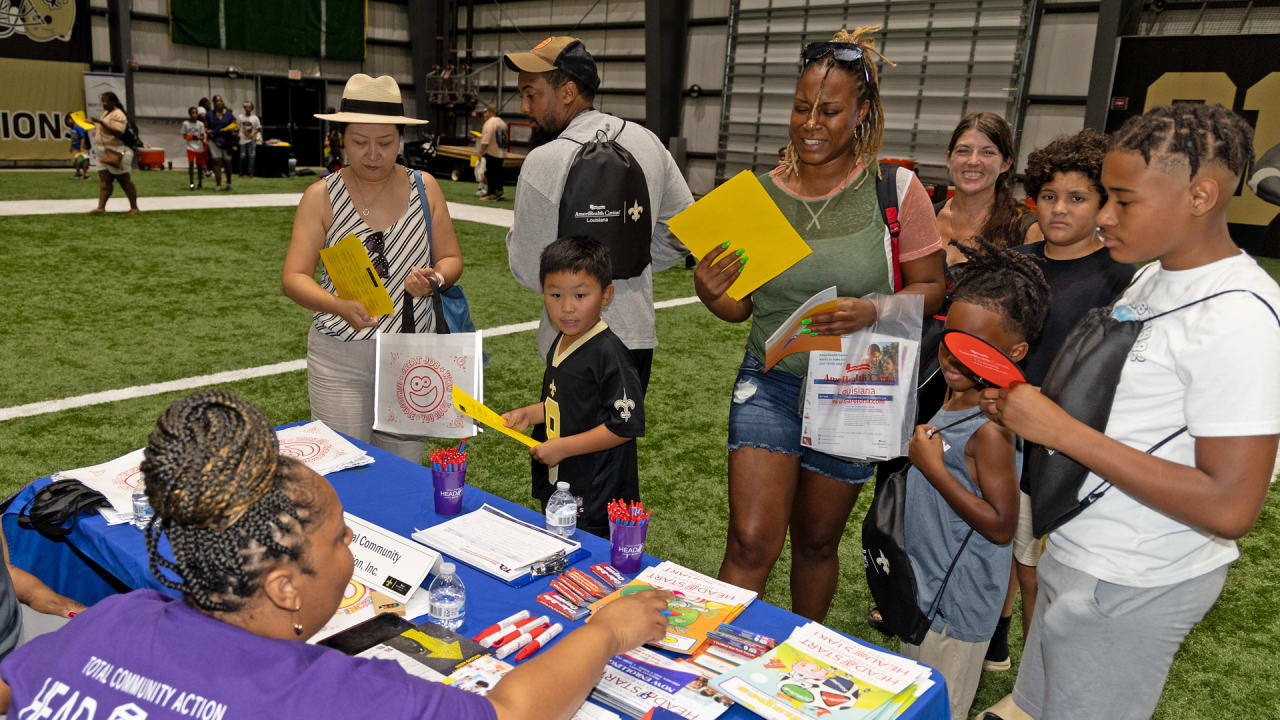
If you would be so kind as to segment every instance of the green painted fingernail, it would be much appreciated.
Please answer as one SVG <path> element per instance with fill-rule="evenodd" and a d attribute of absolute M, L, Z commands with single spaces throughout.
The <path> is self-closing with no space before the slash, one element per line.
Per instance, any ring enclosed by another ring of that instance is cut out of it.
<path fill-rule="evenodd" d="M 727 240 L 726 242 L 722 243 L 721 248 L 728 248 L 730 244 Z"/>
<path fill-rule="evenodd" d="M 749 259 L 748 256 L 743 256 L 741 259 L 741 263 L 745 264 L 748 260 Z"/>
<path fill-rule="evenodd" d="M 742 256 L 745 251 L 745 249 L 738 249 L 735 254 L 738 256 Z"/>
<path fill-rule="evenodd" d="M 802 325 L 808 325 L 812 322 L 812 318 L 806 318 L 802 319 Z"/>

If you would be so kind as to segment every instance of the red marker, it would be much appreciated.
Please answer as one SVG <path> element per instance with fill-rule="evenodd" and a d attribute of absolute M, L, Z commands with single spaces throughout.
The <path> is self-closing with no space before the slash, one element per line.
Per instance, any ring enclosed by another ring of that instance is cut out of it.
<path fill-rule="evenodd" d="M 492 641 L 489 647 L 496 650 L 504 647 L 519 638 L 521 634 L 529 633 L 533 629 L 542 625 L 550 624 L 549 616 L 543 615 L 533 619 L 519 622 L 511 631 L 497 639 Z"/>
<path fill-rule="evenodd" d="M 518 621 L 529 617 L 529 612 L 526 610 L 522 610 L 490 626 L 473 637 L 473 641 L 478 643 L 484 638 L 496 632 L 500 629 L 505 627 L 508 628 L 512 626 Z"/>
<path fill-rule="evenodd" d="M 542 634 L 547 628 L 546 624 L 533 630 L 526 629 L 513 641 L 498 649 L 494 656 L 499 659 L 503 659 L 521 649 L 531 642 L 537 634 Z"/>
<path fill-rule="evenodd" d="M 521 661 L 527 658 L 553 639 L 563 630 L 563 626 L 558 622 L 541 633 L 537 635 L 515 655 L 515 661 Z"/>

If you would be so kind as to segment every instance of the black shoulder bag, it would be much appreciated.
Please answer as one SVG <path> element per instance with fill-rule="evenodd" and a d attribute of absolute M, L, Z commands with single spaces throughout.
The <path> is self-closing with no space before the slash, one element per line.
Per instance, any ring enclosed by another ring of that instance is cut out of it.
<path fill-rule="evenodd" d="M 17 518 L 19 525 L 24 528 L 34 529 L 50 537 L 65 537 L 77 526 L 80 513 L 90 513 L 110 504 L 103 494 L 86 486 L 76 479 L 52 481 L 40 490 L 24 505 Z"/>

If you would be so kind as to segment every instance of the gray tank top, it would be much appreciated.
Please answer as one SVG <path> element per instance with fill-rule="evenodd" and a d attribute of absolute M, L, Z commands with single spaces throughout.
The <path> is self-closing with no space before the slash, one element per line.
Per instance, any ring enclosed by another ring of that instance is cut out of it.
<path fill-rule="evenodd" d="M 946 628 L 948 635 L 966 642 L 986 642 L 993 633 L 1005 597 L 1012 560 L 1011 544 L 995 545 L 975 531 L 955 565 L 931 627 L 936 633 Z M 921 611 L 927 613 L 951 562 L 971 529 L 914 465 L 908 475 L 904 532 L 906 547 L 919 588 L 917 601 Z M 981 490 L 970 476 L 965 457 L 966 445 L 975 432 L 988 421 L 982 414 L 941 431 L 944 447 L 944 466 L 969 491 L 981 496 Z M 973 414 L 977 408 L 956 411 L 940 410 L 928 423 L 940 428 Z M 1020 449 L 1015 458 L 1015 478 L 1020 475 L 1022 456 Z"/>
<path fill-rule="evenodd" d="M 0 562 L 0 660 L 8 655 L 18 644 L 22 628 L 22 619 L 19 605 L 13 587 L 7 564 Z"/>

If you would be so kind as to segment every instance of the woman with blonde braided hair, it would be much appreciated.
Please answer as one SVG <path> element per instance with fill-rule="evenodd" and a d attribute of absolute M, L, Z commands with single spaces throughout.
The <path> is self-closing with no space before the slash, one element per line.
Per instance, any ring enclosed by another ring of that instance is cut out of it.
<path fill-rule="evenodd" d="M 915 175 L 895 172 L 901 229 L 895 256 L 877 199 L 878 155 L 884 132 L 884 114 L 878 91 L 878 72 L 868 53 L 877 55 L 871 36 L 880 26 L 866 26 L 836 33 L 831 41 L 806 44 L 790 117 L 790 141 L 777 168 L 760 178 L 767 192 L 813 253 L 740 301 L 724 294 L 749 259 L 732 254 L 719 260 L 710 252 L 695 269 L 695 287 L 701 300 L 717 316 L 729 322 L 752 321 L 746 352 L 733 390 L 729 421 L 729 533 L 719 576 L 723 580 L 761 592 L 790 530 L 792 549 L 792 611 L 815 620 L 826 617 L 838 577 L 838 545 L 861 486 L 871 475 L 874 466 L 850 462 L 801 446 L 801 393 L 808 366 L 807 352 L 787 356 L 766 373 L 763 364 L 765 341 L 798 306 L 817 292 L 834 285 L 839 291 L 836 311 L 813 318 L 808 333 L 841 336 L 874 324 L 877 312 L 865 295 L 898 291 L 924 295 L 924 312 L 931 315 L 940 306 L 944 292 L 942 249 L 928 196 Z"/>
<path fill-rule="evenodd" d="M 574 632 L 511 672 L 485 698 L 411 676 L 393 662 L 348 657 L 338 651 L 303 642 L 333 617 L 352 573 L 351 535 L 335 491 L 325 479 L 294 459 L 279 455 L 273 427 L 255 406 L 226 391 L 206 390 L 177 400 L 163 413 L 149 439 L 142 468 L 155 517 L 146 532 L 152 568 L 163 584 L 182 593 L 182 600 L 148 589 L 106 598 L 55 633 L 37 638 L 10 654 L 0 666 L 0 713 L 18 707 L 13 716 L 75 716 L 93 716 L 167 718 L 329 718 L 362 716 L 464 720 L 568 718 L 584 700 L 611 656 L 665 636 L 667 592 L 650 591 L 619 600 L 597 614 L 590 625 Z M 172 560 L 161 539 L 168 538 Z"/>

